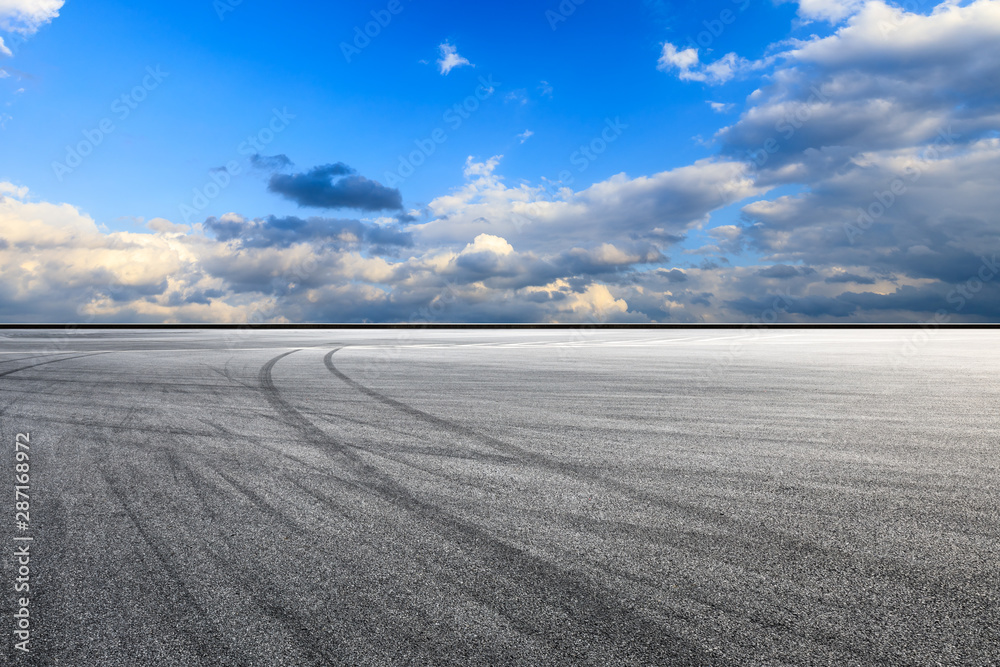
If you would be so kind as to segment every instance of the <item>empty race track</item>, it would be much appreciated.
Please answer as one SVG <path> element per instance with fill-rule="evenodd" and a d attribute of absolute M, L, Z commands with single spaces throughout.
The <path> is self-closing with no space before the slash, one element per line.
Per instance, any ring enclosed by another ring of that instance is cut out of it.
<path fill-rule="evenodd" d="M 735 330 L 569 331 L 82 331 L 0 331 L 0 386 L 2 590 L 3 665 L 1000 665 L 1000 473 L 1000 331 L 782 330 L 759 332 Z M 30 536 L 30 654 L 15 649 L 17 536 Z M 30 432 L 30 527 L 15 525 L 15 438 Z"/>

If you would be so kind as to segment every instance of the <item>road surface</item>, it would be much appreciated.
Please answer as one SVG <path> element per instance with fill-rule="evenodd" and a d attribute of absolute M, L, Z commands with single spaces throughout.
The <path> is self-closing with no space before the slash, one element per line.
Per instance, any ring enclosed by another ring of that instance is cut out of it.
<path fill-rule="evenodd" d="M 643 331 L 76 331 L 0 331 L 1 504 L 3 665 L 1000 665 L 1000 451 L 1000 331 L 661 330 Z M 17 536 L 30 540 L 30 654 L 17 649 L 18 577 Z M 22 531 L 15 522 L 16 434 L 30 434 L 30 521 Z"/>

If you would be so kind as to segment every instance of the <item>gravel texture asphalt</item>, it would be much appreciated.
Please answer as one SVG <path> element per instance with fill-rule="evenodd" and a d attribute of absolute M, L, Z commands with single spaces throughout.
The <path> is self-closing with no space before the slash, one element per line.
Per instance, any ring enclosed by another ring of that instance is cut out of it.
<path fill-rule="evenodd" d="M 473 331 L 19 331 L 0 331 L 0 508 L 3 665 L 1000 665 L 1000 381 L 1000 332 L 867 330 Z M 15 649 L 17 547 L 30 535 L 30 654 Z M 15 439 L 30 432 L 30 522 L 26 531 L 15 528 Z"/>

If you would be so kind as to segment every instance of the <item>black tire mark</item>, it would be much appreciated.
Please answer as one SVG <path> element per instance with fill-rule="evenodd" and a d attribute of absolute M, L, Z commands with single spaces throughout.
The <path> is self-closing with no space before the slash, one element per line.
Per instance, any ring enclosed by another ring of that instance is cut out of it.
<path fill-rule="evenodd" d="M 209 437 L 213 433 L 192 431 L 181 428 L 171 428 L 167 427 L 161 428 L 131 426 L 101 422 L 94 420 L 78 420 L 62 418 L 55 418 L 42 414 L 32 414 L 20 413 L 16 417 L 27 420 L 31 420 L 38 423 L 57 424 L 86 427 L 90 429 L 107 429 L 111 431 L 123 431 L 157 435 L 180 435 L 192 437 Z"/>
<path fill-rule="evenodd" d="M 5 377 L 22 371 L 41 366 L 81 358 L 105 354 L 109 354 L 111 352 L 98 352 L 92 353 L 84 354 L 52 360 L 40 362 L 26 366 L 1 372 L 0 373 L 0 377 Z"/>
<path fill-rule="evenodd" d="M 604 647 L 611 646 L 620 654 L 645 664 L 726 665 L 728 661 L 699 647 L 616 598 L 615 593 L 585 575 L 576 575 L 499 539 L 488 532 L 416 496 L 394 479 L 360 460 L 356 453 L 350 451 L 349 461 L 358 465 L 363 481 L 358 484 L 388 503 L 433 525 L 440 536 L 462 545 L 500 576 L 496 578 L 480 570 L 468 571 L 468 577 L 481 579 L 469 590 L 478 592 L 495 590 L 498 585 L 511 589 L 481 601 L 496 610 L 522 633 L 557 646 L 563 655 L 573 655 L 579 650 L 581 641 L 590 641 Z M 262 367 L 259 376 L 267 398 L 293 428 L 321 447 L 330 443 L 337 452 L 348 452 L 347 447 L 329 436 L 283 399 L 274 385 L 271 374 L 276 363 L 295 351 L 274 357 Z M 552 629 L 547 632 L 525 617 L 524 595 L 540 598 L 536 602 L 574 620 L 575 637 Z M 399 403 L 404 412 L 426 414 Z M 685 624 L 689 619 L 675 614 L 672 620 Z"/>
<path fill-rule="evenodd" d="M 337 348 L 328 353 L 324 358 L 324 362 L 329 371 L 353 388 L 389 406 L 406 413 L 439 428 L 484 442 L 497 449 L 515 454 L 522 459 L 527 458 L 548 459 L 524 449 L 499 440 L 493 437 L 464 426 L 428 413 L 389 397 L 359 383 L 340 371 L 333 363 L 333 356 L 343 348 Z"/>
<path fill-rule="evenodd" d="M 83 354 L 45 361 L 0 372 L 0 378 L 41 366 L 76 359 L 111 353 L 109 352 L 97 352 L 93 353 Z M 14 400 L 5 405 L 0 405 L 0 414 L 2 414 L 15 406 L 22 400 L 23 396 L 19 391 L 15 396 Z M 52 383 L 52 381 L 44 381 L 44 386 Z M 0 393 L 6 390 L 0 388 Z M 39 355 L 42 356 L 53 356 L 51 355 Z M 56 355 L 62 353 L 52 353 Z"/>
<path fill-rule="evenodd" d="M 266 593 L 259 592 L 263 584 L 259 577 L 241 574 L 245 567 L 237 565 L 219 554 L 209 543 L 201 543 L 198 552 L 205 555 L 218 566 L 227 580 L 234 582 L 253 603 L 252 608 L 264 614 L 295 639 L 299 650 L 317 665 L 330 664 L 329 657 L 315 648 L 317 638 L 308 628 L 308 620 L 279 605 L 274 601 L 286 598 L 288 592 L 279 590 L 272 586 L 266 586 Z M 166 548 L 145 531 L 136 515 L 125 502 L 123 494 L 112 488 L 116 496 L 171 580 L 180 591 L 186 603 L 198 610 L 202 617 L 210 617 L 204 608 L 196 601 L 177 570 L 171 566 L 168 557 L 164 555 Z M 212 509 L 203 489 L 207 488 L 215 492 L 222 503 L 229 497 L 218 486 L 194 472 L 191 467 L 177 463 L 201 503 L 200 507 L 214 520 L 220 517 Z M 217 664 L 218 652 L 207 652 L 211 647 L 196 635 L 192 641 L 197 641 L 198 655 L 205 659 L 207 664 Z M 216 645 L 223 640 L 222 633 L 214 626 L 210 626 L 212 645 Z M 226 655 L 232 658 L 231 664 L 254 664 L 243 659 L 236 659 L 229 647 L 223 645 Z M 103 473 L 106 481 L 109 476 Z"/>
<path fill-rule="evenodd" d="M 375 450 L 365 450 L 374 453 L 390 451 L 443 458 L 465 460 L 503 464 L 520 463 L 521 460 L 510 455 L 462 451 L 456 451 L 443 446 L 425 445 L 393 448 L 382 446 Z M 331 426 L 336 426 L 335 421 L 341 421 L 367 427 L 371 423 L 362 418 L 354 418 L 342 415 L 336 415 L 317 412 L 308 412 L 302 411 L 302 415 L 311 415 L 320 419 Z M 386 427 L 382 430 L 400 435 L 409 436 L 413 435 L 410 429 Z"/>
<path fill-rule="evenodd" d="M 31 359 L 51 357 L 60 354 L 66 354 L 66 352 L 48 352 L 50 353 L 35 354 L 14 358 L 7 358 L 0 360 L 0 364 L 7 364 L 25 361 Z"/>
<path fill-rule="evenodd" d="M 734 549 L 743 546 L 738 539 L 727 533 L 745 528 L 737 519 L 703 508 L 669 500 L 658 495 L 643 491 L 597 474 L 582 466 L 563 464 L 547 456 L 529 451 L 408 405 L 361 384 L 340 371 L 333 363 L 333 356 L 343 348 L 337 348 L 324 355 L 324 362 L 328 370 L 351 387 L 380 402 L 435 426 L 464 436 L 476 438 L 497 449 L 512 453 L 522 461 L 562 474 L 571 475 L 649 504 L 670 510 L 681 511 L 707 522 L 725 528 L 729 532 L 721 532 L 714 537 Z M 856 568 L 858 563 L 838 550 L 823 549 L 814 543 L 796 538 L 777 529 L 761 528 L 761 544 L 776 545 L 770 551 L 776 556 L 782 551 L 801 554 L 804 559 L 820 559 L 824 562 L 836 562 L 843 567 Z M 887 658 L 876 658 L 869 655 L 865 647 L 854 646 L 842 638 L 833 644 L 850 653 L 867 655 L 877 664 L 884 664 Z M 657 531 L 660 543 L 668 544 L 686 543 L 681 534 L 668 531 Z M 694 600 L 723 611 L 734 611 L 695 595 Z M 905 572 L 896 572 L 896 578 L 912 584 L 912 577 Z M 770 627 L 767 618 L 747 619 L 762 627 Z M 697 552 L 712 556 L 712 550 L 703 548 Z M 730 562 L 726 558 L 714 554 L 726 562 Z"/>
<path fill-rule="evenodd" d="M 710 544 L 698 544 L 705 537 L 695 531 L 641 526 L 628 523 L 596 519 L 583 515 L 569 516 L 574 528 L 604 538 L 611 536 L 646 542 L 653 545 L 662 544 L 679 545 L 685 550 L 705 558 L 718 560 L 736 567 L 745 567 L 747 563 L 731 555 L 740 552 L 739 540 L 727 535 L 713 535 Z M 714 600 L 699 588 L 687 591 L 685 597 L 705 606 L 728 615 L 739 615 L 751 625 L 764 630 L 775 630 L 850 654 L 864 663 L 876 665 L 892 665 L 892 659 L 875 653 L 877 647 L 852 643 L 854 637 L 838 635 L 824 635 L 824 630 L 808 627 L 796 626 L 778 619 L 764 611 L 750 612 L 744 607 Z M 815 561 L 817 570 L 821 567 L 838 572 L 857 571 L 859 563 L 840 549 L 820 549 L 813 544 L 809 554 L 798 554 L 801 559 Z M 761 541 L 761 545 L 773 561 L 786 560 L 799 548 L 781 542 Z M 636 586 L 651 586 L 653 581 L 625 572 L 614 573 Z M 908 570 L 887 573 L 906 583 L 918 581 L 918 577 Z M 826 607 L 837 606 L 845 610 L 850 607 L 849 601 L 840 604 L 825 602 Z"/>
<path fill-rule="evenodd" d="M 643 491 L 601 475 L 582 465 L 562 462 L 549 456 L 526 449 L 418 409 L 380 393 L 355 381 L 337 368 L 333 362 L 333 356 L 343 348 L 336 348 L 324 357 L 324 362 L 329 371 L 350 386 L 374 399 L 442 429 L 478 440 L 513 457 L 517 462 L 532 464 L 539 468 L 599 485 L 637 500 L 668 510 L 688 512 L 706 521 L 729 526 L 732 522 L 721 519 L 718 513 L 697 506 L 670 500 L 659 495 Z"/>
<path fill-rule="evenodd" d="M 186 607 L 197 611 L 198 615 L 208 621 L 206 633 L 184 632 L 177 633 L 193 645 L 200 656 L 212 656 L 214 661 L 224 659 L 224 664 L 244 664 L 233 653 L 231 647 L 223 638 L 215 624 L 210 621 L 212 617 L 198 601 L 184 580 L 183 572 L 175 566 L 168 547 L 150 533 L 144 526 L 142 521 L 129 504 L 124 492 L 101 465 L 100 473 L 112 495 L 115 497 L 154 556 Z M 188 625 L 182 614 L 178 613 L 171 618 L 178 630 Z"/>
<path fill-rule="evenodd" d="M 293 350 L 277 356 L 268 361 L 260 370 L 258 377 L 265 398 L 277 412 L 286 425 L 290 425 L 307 437 L 310 443 L 321 445 L 345 455 L 353 461 L 359 461 L 357 454 L 348 448 L 342 443 L 330 437 L 306 418 L 282 398 L 273 381 L 272 370 L 277 362 L 299 350 Z"/>
<path fill-rule="evenodd" d="M 333 355 L 344 348 L 336 348 L 324 357 L 324 363 L 331 372 L 350 386 L 378 401 L 439 427 L 469 437 L 477 438 L 495 448 L 508 452 L 520 462 L 533 464 L 540 468 L 586 481 L 637 500 L 666 510 L 682 512 L 729 530 L 740 530 L 744 527 L 735 519 L 703 507 L 668 499 L 660 495 L 644 491 L 601 475 L 582 465 L 561 462 L 555 459 L 500 440 L 467 427 L 428 413 L 391 398 L 359 383 L 340 371 L 333 363 Z M 798 549 L 810 551 L 818 548 L 810 542 L 797 540 L 777 530 L 767 531 L 774 540 L 792 542 Z"/>
<path fill-rule="evenodd" d="M 232 384 L 237 384 L 247 389 L 254 390 L 254 387 L 239 380 L 233 377 L 229 371 L 227 366 L 223 371 L 217 368 L 206 364 L 209 369 L 225 379 Z"/>
<path fill-rule="evenodd" d="M 304 534 L 308 532 L 305 528 L 293 519 L 283 513 L 259 494 L 216 467 L 212 467 L 213 471 L 246 498 L 263 513 L 273 521 L 280 522 L 293 531 L 300 534 Z"/>
<path fill-rule="evenodd" d="M 176 479 L 178 471 L 186 480 L 188 485 L 198 500 L 200 509 L 209 521 L 214 522 L 219 518 L 215 511 L 209 502 L 204 488 L 208 486 L 203 478 L 195 473 L 190 466 L 181 463 L 175 456 L 169 457 L 171 464 L 174 468 L 173 472 Z M 178 486 L 182 483 L 178 481 Z"/>
<path fill-rule="evenodd" d="M 203 551 L 239 588 L 242 593 L 252 600 L 254 607 L 276 623 L 294 639 L 297 647 L 310 661 L 312 665 L 321 666 L 346 663 L 327 648 L 327 638 L 319 633 L 315 628 L 316 624 L 313 618 L 280 605 L 274 601 L 286 598 L 288 591 L 265 583 L 260 577 L 251 577 L 239 573 L 245 569 L 221 554 L 209 545 L 204 545 Z"/>

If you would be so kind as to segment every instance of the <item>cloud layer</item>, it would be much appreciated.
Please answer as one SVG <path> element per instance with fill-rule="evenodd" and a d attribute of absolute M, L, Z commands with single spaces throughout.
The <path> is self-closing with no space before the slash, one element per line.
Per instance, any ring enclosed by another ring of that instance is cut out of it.
<path fill-rule="evenodd" d="M 287 175 L 288 157 L 260 158 L 258 167 L 271 172 L 268 189 L 306 208 L 398 213 L 396 219 L 323 217 L 244 217 L 239 211 L 189 227 L 158 218 L 142 232 L 107 232 L 71 205 L 35 202 L 25 188 L 0 183 L 0 316 L 9 321 L 425 321 L 702 322 L 725 321 L 1000 321 L 1000 187 L 1000 88 L 1000 1 L 947 2 L 920 14 L 881 2 L 799 2 L 800 18 L 831 23 L 830 35 L 781 44 L 766 61 L 748 62 L 733 54 L 706 65 L 695 50 L 664 45 L 659 68 L 690 83 L 722 84 L 738 76 L 766 73 L 735 119 L 714 136 L 715 154 L 682 167 L 645 175 L 623 173 L 574 189 L 558 183 L 506 183 L 502 156 L 466 160 L 460 185 L 429 202 L 417 222 L 404 228 L 396 221 L 404 211 L 402 193 L 365 178 L 340 162 Z M 442 74 L 463 63 L 453 48 L 442 52 Z M 628 130 L 611 118 L 608 137 Z"/>

